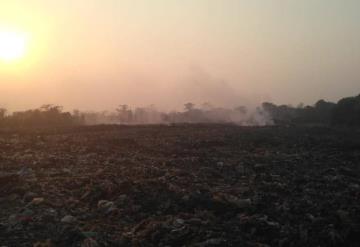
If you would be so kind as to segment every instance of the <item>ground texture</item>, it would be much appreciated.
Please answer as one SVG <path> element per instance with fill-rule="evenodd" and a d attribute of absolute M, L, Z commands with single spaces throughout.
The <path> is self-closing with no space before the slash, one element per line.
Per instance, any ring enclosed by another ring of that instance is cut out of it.
<path fill-rule="evenodd" d="M 0 246 L 138 246 L 358 246 L 360 236 L 360 131 L 345 129 L 281 127 L 240 127 L 228 125 L 179 125 L 175 126 L 100 126 L 40 131 L 30 130 L 0 132 Z"/>

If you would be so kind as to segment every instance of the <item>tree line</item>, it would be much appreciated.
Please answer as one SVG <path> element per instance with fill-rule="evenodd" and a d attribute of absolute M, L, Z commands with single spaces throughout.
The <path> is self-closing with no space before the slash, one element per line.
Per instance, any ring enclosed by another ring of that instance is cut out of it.
<path fill-rule="evenodd" d="M 295 107 L 287 105 L 276 105 L 272 103 L 266 102 L 262 104 L 262 109 L 270 115 L 275 124 L 308 124 L 331 125 L 360 126 L 360 95 L 356 96 L 343 98 L 336 103 L 320 100 L 316 102 L 313 106 L 303 106 L 301 103 L 299 106 Z"/>
<path fill-rule="evenodd" d="M 155 106 L 139 107 L 133 108 L 125 104 L 119 105 L 114 111 L 92 112 L 87 112 L 76 110 L 69 112 L 63 110 L 63 107 L 49 104 L 33 109 L 8 113 L 6 109 L 0 107 L 0 127 L 54 127 L 92 124 L 150 124 L 173 123 L 235 123 L 241 125 L 285 125 L 294 124 L 333 125 L 360 126 L 360 95 L 357 96 L 344 98 L 335 103 L 322 100 L 317 101 L 314 105 L 305 106 L 301 104 L 295 107 L 288 105 L 277 105 L 269 102 L 265 102 L 254 110 L 250 110 L 244 106 L 240 106 L 230 109 L 231 108 L 216 107 L 208 103 L 197 106 L 191 102 L 184 104 L 184 109 L 181 111 L 163 112 L 158 110 Z"/>

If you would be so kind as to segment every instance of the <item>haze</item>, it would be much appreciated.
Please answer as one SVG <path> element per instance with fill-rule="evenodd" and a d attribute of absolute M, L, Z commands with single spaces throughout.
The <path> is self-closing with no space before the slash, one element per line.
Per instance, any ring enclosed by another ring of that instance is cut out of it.
<path fill-rule="evenodd" d="M 342 97 L 360 94 L 360 27 L 360 0 L 340 0 L 283 0 L 246 0 L 95 0 L 1 0 L 0 5 L 0 25 L 27 33 L 31 38 L 26 56 L 20 61 L 12 64 L 0 63 L 0 105 L 13 110 L 37 107 L 45 103 L 61 104 L 68 109 L 98 110 L 113 109 L 119 104 L 128 104 L 137 106 L 154 104 L 161 109 L 180 109 L 185 102 L 191 101 L 198 104 L 208 102 L 221 106 L 254 105 L 264 101 L 294 104 L 300 103 L 311 104 L 321 98 L 335 102 Z"/>

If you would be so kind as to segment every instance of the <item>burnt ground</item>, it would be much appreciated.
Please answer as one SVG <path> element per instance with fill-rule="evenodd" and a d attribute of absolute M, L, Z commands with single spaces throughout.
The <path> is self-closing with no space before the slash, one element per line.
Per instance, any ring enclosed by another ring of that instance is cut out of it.
<path fill-rule="evenodd" d="M 0 246 L 205 246 L 358 246 L 360 239 L 360 131 L 347 129 L 280 127 L 240 127 L 228 125 L 179 125 L 175 126 L 97 126 L 58 130 L 5 132 L 0 132 Z"/>

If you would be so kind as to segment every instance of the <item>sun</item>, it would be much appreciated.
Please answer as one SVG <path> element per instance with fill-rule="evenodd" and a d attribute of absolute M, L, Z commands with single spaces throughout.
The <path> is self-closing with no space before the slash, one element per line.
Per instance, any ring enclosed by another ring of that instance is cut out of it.
<path fill-rule="evenodd" d="M 0 30 L 0 59 L 4 62 L 10 62 L 18 60 L 24 57 L 25 56 L 28 43 L 28 39 L 26 34 L 14 31 L 7 31 L 9 30 L 4 31 Z"/>

